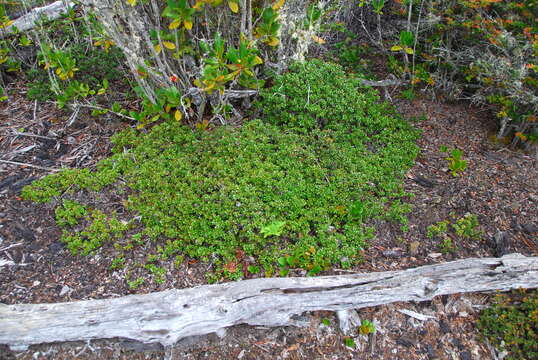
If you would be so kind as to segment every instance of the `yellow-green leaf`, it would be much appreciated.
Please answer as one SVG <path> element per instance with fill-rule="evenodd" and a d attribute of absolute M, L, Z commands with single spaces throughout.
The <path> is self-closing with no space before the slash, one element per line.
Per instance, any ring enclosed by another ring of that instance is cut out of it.
<path fill-rule="evenodd" d="M 267 43 L 269 46 L 273 46 L 273 47 L 278 45 L 280 42 L 278 38 L 276 37 L 270 37 L 267 42 Z"/>
<path fill-rule="evenodd" d="M 404 49 L 406 53 L 412 55 L 414 52 L 412 48 L 406 47 L 404 48 L 406 49 Z"/>
<path fill-rule="evenodd" d="M 286 0 L 278 0 L 272 5 L 272 9 L 276 11 L 277 10 L 278 10 L 284 5 L 285 1 Z"/>
<path fill-rule="evenodd" d="M 210 82 L 203 90 L 207 92 L 211 92 L 215 86 L 217 84 L 214 82 Z"/>
<path fill-rule="evenodd" d="M 129 4 L 134 7 L 137 3 L 137 0 L 126 0 L 128 4 Z"/>
<path fill-rule="evenodd" d="M 174 50 L 176 47 L 176 46 L 173 42 L 167 41 L 163 41 L 162 43 L 164 46 L 165 47 L 170 50 Z"/>
<path fill-rule="evenodd" d="M 161 54 L 160 53 L 162 50 L 162 48 L 160 44 L 156 44 L 154 48 L 157 54 Z"/>
<path fill-rule="evenodd" d="M 228 2 L 229 7 L 233 13 L 238 13 L 239 10 L 239 6 L 237 2 L 229 1 Z"/>
<path fill-rule="evenodd" d="M 398 45 L 395 45 L 391 47 L 391 51 L 401 51 L 403 48 L 402 47 Z"/>
<path fill-rule="evenodd" d="M 170 23 L 169 28 L 171 30 L 177 29 L 180 25 L 181 24 L 181 20 L 180 19 L 176 19 Z"/>
<path fill-rule="evenodd" d="M 263 62 L 263 60 L 258 56 L 256 56 L 254 60 L 254 64 L 257 65 L 262 64 Z"/>
<path fill-rule="evenodd" d="M 180 121 L 182 118 L 182 113 L 178 110 L 177 109 L 174 116 L 175 118 L 175 120 Z"/>
<path fill-rule="evenodd" d="M 325 44 L 325 40 L 315 35 L 312 35 L 312 40 L 321 45 L 324 44 Z"/>
<path fill-rule="evenodd" d="M 187 30 L 191 30 L 193 26 L 193 22 L 190 20 L 185 20 L 184 22 L 184 26 Z"/>

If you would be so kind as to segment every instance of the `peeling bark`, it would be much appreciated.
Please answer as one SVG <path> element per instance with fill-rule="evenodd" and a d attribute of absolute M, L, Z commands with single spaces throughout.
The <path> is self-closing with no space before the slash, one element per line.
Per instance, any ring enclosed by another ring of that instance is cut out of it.
<path fill-rule="evenodd" d="M 264 278 L 177 290 L 171 290 L 144 295 L 132 295 L 119 298 L 48 304 L 0 305 L 0 344 L 6 344 L 15 350 L 21 350 L 32 344 L 98 339 L 125 338 L 146 343 L 158 343 L 169 347 L 184 337 L 212 333 L 233 325 L 244 324 L 267 326 L 302 325 L 293 317 L 305 312 L 323 310 L 339 311 L 361 308 L 402 301 L 421 301 L 430 300 L 435 296 L 466 292 L 478 292 L 538 287 L 538 257 L 525 257 L 516 253 L 499 258 L 474 258 L 398 271 L 304 278 Z"/>

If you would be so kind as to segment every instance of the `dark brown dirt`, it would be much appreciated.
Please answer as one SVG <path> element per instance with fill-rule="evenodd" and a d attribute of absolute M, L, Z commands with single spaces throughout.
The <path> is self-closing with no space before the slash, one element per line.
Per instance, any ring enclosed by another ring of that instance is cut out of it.
<path fill-rule="evenodd" d="M 538 255 L 538 160 L 528 155 L 503 148 L 489 141 L 494 121 L 488 113 L 464 104 L 450 104 L 422 98 L 411 101 L 397 101 L 396 107 L 408 118 L 425 116 L 414 124 L 424 132 L 419 142 L 421 152 L 414 167 L 409 171 L 405 180 L 406 190 L 414 194 L 408 228 L 403 231 L 399 225 L 385 222 L 377 223 L 378 234 L 364 254 L 365 261 L 353 271 L 381 271 L 401 269 L 467 257 L 498 256 L 513 252 L 531 255 Z M 375 337 L 352 334 L 358 347 L 352 349 L 345 346 L 334 315 L 322 312 L 305 315 L 311 325 L 305 329 L 288 328 L 260 329 L 242 326 L 230 329 L 225 337 L 210 336 L 186 340 L 166 352 L 158 348 L 141 352 L 118 341 L 104 341 L 88 344 L 36 345 L 16 357 L 22 359 L 133 359 L 169 357 L 179 359 L 484 359 L 492 356 L 486 345 L 479 341 L 475 323 L 480 310 L 488 300 L 485 295 L 452 295 L 421 304 L 393 304 L 359 311 L 360 318 L 374 321 L 378 330 Z M 54 224 L 54 204 L 40 205 L 20 200 L 20 191 L 24 185 L 52 171 L 0 162 L 0 260 L 8 261 L 8 265 L 0 266 L 0 302 L 8 304 L 57 302 L 118 296 L 130 293 L 145 293 L 173 287 L 181 288 L 205 283 L 204 273 L 208 265 L 188 261 L 176 268 L 170 264 L 171 279 L 159 286 L 148 282 L 136 291 L 129 290 L 122 273 L 109 270 L 111 260 L 106 251 L 87 257 L 73 257 L 59 240 L 60 231 Z M 69 115 L 56 111 L 52 105 L 30 103 L 21 97 L 0 106 L 0 159 L 52 169 L 64 167 L 91 167 L 110 152 L 109 136 L 126 125 L 110 119 L 94 120 L 82 111 L 71 126 L 67 126 Z M 447 253 L 440 252 L 440 240 L 426 237 L 426 228 L 433 223 L 467 214 L 477 214 L 483 235 L 481 240 L 453 239 L 455 251 Z M 445 155 L 439 152 L 439 145 L 462 149 L 468 166 L 461 176 L 451 176 Z M 433 316 L 430 320 L 420 321 L 398 312 L 402 308 Z M 112 191 L 101 194 L 100 207 L 114 207 L 116 200 Z M 0 348 L 0 358 L 16 358 L 5 348 Z M 496 243 L 493 236 L 503 231 L 503 244 Z M 330 319 L 330 326 L 321 325 L 322 318 Z M 17 135 L 22 130 L 27 136 Z"/>

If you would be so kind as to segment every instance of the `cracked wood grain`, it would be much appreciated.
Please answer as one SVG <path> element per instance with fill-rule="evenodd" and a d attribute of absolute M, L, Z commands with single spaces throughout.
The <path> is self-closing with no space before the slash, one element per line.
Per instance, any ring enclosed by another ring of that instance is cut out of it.
<path fill-rule="evenodd" d="M 21 350 L 32 344 L 99 339 L 124 338 L 145 343 L 158 343 L 169 347 L 184 337 L 213 333 L 234 325 L 243 324 L 266 326 L 301 325 L 294 317 L 305 312 L 321 310 L 341 311 L 404 301 L 421 301 L 430 300 L 436 296 L 467 292 L 505 291 L 517 288 L 538 288 L 538 257 L 525 257 L 516 253 L 499 258 L 473 258 L 397 271 L 303 278 L 265 278 L 171 290 L 143 295 L 131 295 L 113 299 L 78 301 L 65 303 L 43 304 L 0 305 L 0 343 L 9 345 L 12 349 Z"/>

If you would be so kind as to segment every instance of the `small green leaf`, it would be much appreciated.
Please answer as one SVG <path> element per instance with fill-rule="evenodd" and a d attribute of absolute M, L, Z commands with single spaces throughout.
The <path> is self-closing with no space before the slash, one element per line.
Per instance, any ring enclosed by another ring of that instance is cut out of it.
<path fill-rule="evenodd" d="M 289 255 L 286 259 L 287 264 L 291 267 L 296 266 L 297 262 L 297 259 L 294 257 L 290 256 Z"/>
<path fill-rule="evenodd" d="M 366 319 L 364 321 L 363 319 L 359 328 L 359 333 L 365 335 L 367 335 L 371 333 L 375 333 L 376 329 L 374 324 L 370 321 Z"/>
<path fill-rule="evenodd" d="M 344 340 L 345 347 L 346 346 L 351 348 L 355 348 L 355 346 L 356 346 L 354 341 L 353 338 L 349 337 L 345 337 Z"/>
<path fill-rule="evenodd" d="M 307 276 L 312 276 L 317 275 L 320 271 L 321 273 L 322 269 L 320 265 L 316 264 L 312 269 L 308 271 Z"/>
<path fill-rule="evenodd" d="M 264 238 L 266 238 L 270 236 L 280 236 L 286 223 L 285 221 L 277 221 L 271 223 L 260 230 L 261 234 L 263 234 Z"/>
<path fill-rule="evenodd" d="M 402 31 L 400 34 L 400 45 L 407 47 L 411 47 L 413 44 L 414 40 L 414 36 L 412 32 L 410 31 Z"/>

